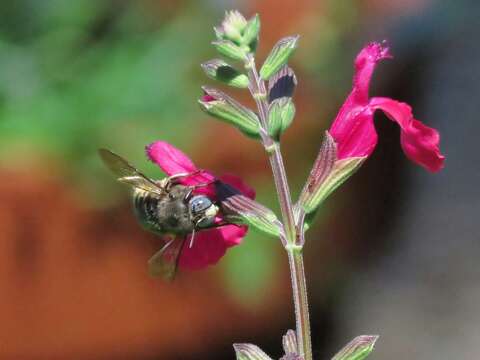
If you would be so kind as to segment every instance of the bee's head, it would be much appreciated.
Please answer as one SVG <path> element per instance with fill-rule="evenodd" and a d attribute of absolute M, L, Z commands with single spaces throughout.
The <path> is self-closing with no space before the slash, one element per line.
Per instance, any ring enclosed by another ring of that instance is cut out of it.
<path fill-rule="evenodd" d="M 190 212 L 194 221 L 196 221 L 198 226 L 202 228 L 208 227 L 214 225 L 215 218 L 218 213 L 219 209 L 207 196 L 203 195 L 196 195 L 191 198 L 188 203 Z"/>

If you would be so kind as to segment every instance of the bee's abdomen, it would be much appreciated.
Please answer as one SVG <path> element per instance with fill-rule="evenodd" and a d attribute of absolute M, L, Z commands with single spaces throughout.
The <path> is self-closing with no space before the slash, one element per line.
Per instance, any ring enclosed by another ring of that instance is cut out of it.
<path fill-rule="evenodd" d="M 149 230 L 162 232 L 162 228 L 159 223 L 158 214 L 158 206 L 159 198 L 146 191 L 135 189 L 133 196 L 134 211 L 139 221 L 143 226 Z"/>

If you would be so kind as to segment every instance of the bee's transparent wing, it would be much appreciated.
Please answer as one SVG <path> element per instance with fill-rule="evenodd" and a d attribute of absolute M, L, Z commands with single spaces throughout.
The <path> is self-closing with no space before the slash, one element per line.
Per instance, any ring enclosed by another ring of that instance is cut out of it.
<path fill-rule="evenodd" d="M 164 194 L 164 189 L 139 171 L 120 156 L 106 149 L 99 149 L 99 155 L 108 168 L 118 177 L 117 179 L 121 182 L 126 183 L 135 187 L 146 191 L 155 193 L 160 195 Z"/>
<path fill-rule="evenodd" d="M 162 277 L 166 280 L 171 281 L 174 279 L 177 270 L 179 257 L 185 241 L 185 238 L 176 237 L 171 239 L 156 253 L 149 259 L 148 264 L 149 270 L 149 274 L 153 277 Z"/>

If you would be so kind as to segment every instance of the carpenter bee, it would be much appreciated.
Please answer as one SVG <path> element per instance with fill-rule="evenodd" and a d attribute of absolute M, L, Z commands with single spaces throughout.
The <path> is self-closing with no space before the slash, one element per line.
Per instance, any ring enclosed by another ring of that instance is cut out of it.
<path fill-rule="evenodd" d="M 179 179 L 191 176 L 197 173 L 181 173 L 159 180 L 153 180 L 144 175 L 120 156 L 106 149 L 100 149 L 99 154 L 106 166 L 117 176 L 117 180 L 133 186 L 133 202 L 135 215 L 143 227 L 161 236 L 169 238 L 161 249 L 148 260 L 149 272 L 153 277 L 162 276 L 168 280 L 172 280 L 176 272 L 179 256 L 185 243 L 186 236 L 191 234 L 190 247 L 193 243 L 195 231 L 215 226 L 215 218 L 219 211 L 219 207 L 208 197 L 204 195 L 194 195 L 194 191 L 197 187 L 210 185 L 209 183 L 192 186 L 185 186 L 179 183 Z"/>

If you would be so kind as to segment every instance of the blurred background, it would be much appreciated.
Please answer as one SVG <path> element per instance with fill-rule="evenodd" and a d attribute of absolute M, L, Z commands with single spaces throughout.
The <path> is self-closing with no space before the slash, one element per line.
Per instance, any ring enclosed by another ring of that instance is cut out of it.
<path fill-rule="evenodd" d="M 214 38 L 212 26 L 220 22 L 226 9 L 237 8 L 248 16 L 258 11 L 263 21 L 258 59 L 263 60 L 273 44 L 282 36 L 300 33 L 302 41 L 291 63 L 300 81 L 295 97 L 298 117 L 284 138 L 284 153 L 293 193 L 297 194 L 317 153 L 322 137 L 350 89 L 354 56 L 368 41 L 388 39 L 395 59 L 378 65 L 370 93 L 410 102 L 417 118 L 440 130 L 447 161 L 445 170 L 434 176 L 408 162 L 399 149 L 399 130 L 380 113 L 375 118 L 381 140 L 373 156 L 345 186 L 327 200 L 307 238 L 306 259 L 315 358 L 326 360 L 357 334 L 381 334 L 373 359 L 473 359 L 480 353 L 480 287 L 478 265 L 480 246 L 478 228 L 480 172 L 475 141 L 480 127 L 477 108 L 480 82 L 479 3 L 473 0 L 338 1 L 220 0 L 199 1 L 187 0 L 21 0 L 0 2 L 0 274 L 0 359 L 234 359 L 232 342 L 254 342 L 275 358 L 281 357 L 281 336 L 294 322 L 287 262 L 279 241 L 251 231 L 241 246 L 231 249 L 218 265 L 201 272 L 182 272 L 172 285 L 151 279 L 146 272 L 146 260 L 159 248 L 159 240 L 140 229 L 131 213 L 128 190 L 116 183 L 100 162 L 96 151 L 100 146 L 115 150 L 154 178 L 162 175 L 144 156 L 144 145 L 160 138 L 187 152 L 198 165 L 218 173 L 236 173 L 257 189 L 258 199 L 278 211 L 269 168 L 261 147 L 225 125 L 207 118 L 197 107 L 201 84 L 210 84 L 198 64 L 218 55 L 208 43 Z M 248 104 L 246 93 L 231 91 Z"/>

